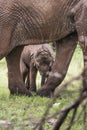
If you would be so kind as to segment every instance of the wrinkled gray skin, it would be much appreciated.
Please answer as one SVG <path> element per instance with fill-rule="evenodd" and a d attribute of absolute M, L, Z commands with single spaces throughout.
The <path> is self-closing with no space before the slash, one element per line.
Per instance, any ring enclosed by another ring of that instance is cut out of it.
<path fill-rule="evenodd" d="M 50 96 L 51 93 L 53 93 L 57 85 L 59 85 L 64 78 L 66 74 L 70 61 L 77 44 L 76 42 L 79 40 L 83 49 L 84 61 L 87 61 L 87 0 L 43 0 L 31 0 L 0 0 L 0 59 L 1 59 L 6 56 L 7 61 L 7 65 L 10 64 L 10 67 L 8 67 L 8 78 L 10 82 L 9 87 L 12 94 L 18 93 L 19 94 L 25 94 L 30 96 L 31 94 L 30 93 L 25 87 L 22 80 L 19 68 L 19 64 L 15 64 L 15 60 L 20 62 L 20 57 L 23 47 L 19 47 L 15 48 L 15 47 L 20 45 L 24 45 L 26 39 L 26 44 L 30 44 L 29 43 L 33 44 L 44 43 L 52 41 L 56 41 L 56 58 L 52 71 L 52 75 L 50 75 L 46 83 L 37 93 L 38 94 L 42 96 Z M 85 75 L 84 86 L 87 86 L 87 72 L 85 72 L 84 77 Z M 18 70 L 14 68 L 17 66 Z M 17 54 L 20 54 L 18 58 Z M 84 64 L 86 68 L 87 64 Z"/>
<path fill-rule="evenodd" d="M 41 85 L 42 87 L 45 83 L 49 75 L 53 65 L 55 57 L 54 58 L 54 53 L 52 47 L 48 44 L 44 44 L 42 45 L 31 45 L 25 46 L 22 52 L 20 61 L 21 75 L 22 73 L 23 80 L 29 90 L 30 89 L 31 91 L 35 91 L 36 93 L 36 83 L 37 71 L 39 71 L 41 76 Z"/>

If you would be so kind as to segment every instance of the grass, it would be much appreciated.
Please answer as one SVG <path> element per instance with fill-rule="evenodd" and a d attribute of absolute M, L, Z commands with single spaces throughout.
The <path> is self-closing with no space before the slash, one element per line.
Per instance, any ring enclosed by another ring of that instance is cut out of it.
<path fill-rule="evenodd" d="M 5 59 L 4 59 L 0 61 L 0 130 L 32 130 L 32 129 L 37 123 L 41 118 L 45 111 L 48 104 L 48 103 L 52 100 L 44 97 L 43 98 L 38 96 L 33 97 L 21 96 L 11 96 L 8 89 L 7 75 L 7 71 Z M 68 89 L 63 92 L 62 91 L 61 98 L 58 98 L 49 112 L 49 115 L 52 115 L 56 110 L 60 110 L 64 108 L 66 106 L 70 104 L 77 98 L 78 94 L 78 87 L 81 83 L 81 81 L 76 81 L 76 82 L 70 85 Z M 78 46 L 72 59 L 67 75 L 64 81 L 62 82 L 64 83 L 71 78 L 77 75 L 82 71 L 83 65 L 83 59 L 81 50 Z M 82 116 L 77 123 L 72 127 L 72 130 L 83 130 L 82 120 Z M 57 117 L 50 120 L 50 121 L 45 123 L 45 130 L 52 130 L 53 125 Z M 67 125 L 70 119 L 71 113 L 67 118 L 67 120 L 63 126 L 61 130 L 65 130 L 65 128 Z M 41 84 L 40 83 L 40 77 L 38 74 L 37 85 Z M 78 112 L 79 113 L 81 109 L 81 106 Z"/>

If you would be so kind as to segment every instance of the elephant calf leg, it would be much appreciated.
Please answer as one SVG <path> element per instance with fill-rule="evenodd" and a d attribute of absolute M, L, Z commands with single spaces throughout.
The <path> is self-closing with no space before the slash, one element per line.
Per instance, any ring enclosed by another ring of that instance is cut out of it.
<path fill-rule="evenodd" d="M 37 70 L 35 66 L 34 67 L 32 63 L 30 66 L 30 78 L 29 76 L 30 80 L 30 91 L 32 91 L 36 92 L 36 82 Z"/>
<path fill-rule="evenodd" d="M 47 75 L 42 75 L 41 78 L 41 86 L 43 86 L 45 84 L 46 76 Z"/>
<path fill-rule="evenodd" d="M 37 94 L 41 95 L 42 96 L 46 96 L 48 97 L 52 95 L 55 89 L 63 80 L 67 72 L 69 65 L 70 62 L 75 49 L 77 44 L 76 42 L 77 38 L 76 34 L 71 34 L 73 35 L 68 36 L 65 38 L 57 42 L 59 43 L 56 43 L 56 58 L 54 63 L 53 68 L 50 75 L 47 80 L 46 84 L 40 89 L 38 90 Z"/>
<path fill-rule="evenodd" d="M 23 47 L 22 46 L 20 47 L 16 47 L 6 58 L 8 70 L 8 80 L 10 92 L 12 94 L 22 94 L 26 95 L 31 96 L 31 93 L 27 89 L 24 84 L 23 81 L 22 76 L 20 70 L 20 58 Z"/>

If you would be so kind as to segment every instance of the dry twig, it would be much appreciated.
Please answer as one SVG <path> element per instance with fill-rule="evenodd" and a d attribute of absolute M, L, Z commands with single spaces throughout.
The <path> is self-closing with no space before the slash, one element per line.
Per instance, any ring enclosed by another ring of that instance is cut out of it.
<path fill-rule="evenodd" d="M 43 130 L 43 125 L 47 119 L 48 121 L 49 119 L 54 117 L 58 115 L 60 115 L 59 118 L 56 123 L 53 130 L 59 130 L 63 124 L 69 113 L 69 112 L 73 110 L 73 111 L 72 115 L 71 120 L 67 128 L 66 129 L 66 130 L 70 130 L 72 126 L 75 122 L 76 113 L 77 113 L 79 106 L 87 97 L 87 91 L 83 89 L 80 94 L 79 96 L 71 105 L 60 111 L 58 111 L 53 115 L 51 117 L 47 117 L 48 113 L 50 109 L 51 108 L 52 108 L 54 102 L 55 104 L 56 99 L 62 91 L 64 91 L 67 86 L 71 84 L 73 81 L 81 79 L 83 76 L 83 74 L 85 70 L 78 76 L 73 78 L 67 82 L 63 85 L 61 87 L 57 92 L 58 93 L 54 96 L 52 100 L 49 104 L 42 118 L 39 122 L 34 129 L 35 130 Z M 86 113 L 86 106 L 87 104 L 85 104 L 81 112 L 82 114 L 84 110 L 84 121 L 83 119 L 84 123 L 84 129 L 86 130 L 85 127 L 86 129 L 85 125 L 86 119 L 85 115 Z M 80 116 L 79 114 L 78 119 Z"/>

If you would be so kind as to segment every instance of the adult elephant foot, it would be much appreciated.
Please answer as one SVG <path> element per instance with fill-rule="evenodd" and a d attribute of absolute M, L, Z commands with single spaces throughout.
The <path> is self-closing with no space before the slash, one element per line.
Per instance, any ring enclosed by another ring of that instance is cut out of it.
<path fill-rule="evenodd" d="M 10 53 L 6 58 L 8 70 L 8 86 L 11 94 L 24 95 L 31 96 L 32 95 L 30 91 L 26 88 L 23 82 L 23 80 L 20 70 L 20 59 L 21 53 L 23 49 L 23 46 L 19 46 L 21 47 L 16 47 L 13 51 L 12 49 L 12 53 L 11 51 Z"/>
<path fill-rule="evenodd" d="M 25 88 L 23 84 L 18 82 L 19 83 L 15 83 L 14 85 L 9 84 L 9 86 L 10 94 L 15 95 L 21 95 L 32 96 L 32 94 L 26 87 Z"/>
<path fill-rule="evenodd" d="M 72 56 L 77 45 L 77 34 L 75 33 L 72 34 L 63 39 L 59 41 L 58 40 L 58 44 L 56 41 L 56 58 L 53 66 L 52 71 L 49 76 L 46 83 L 42 88 L 37 91 L 37 94 L 41 96 L 51 97 L 52 96 L 54 92 L 56 87 L 62 82 L 67 72 Z"/>
<path fill-rule="evenodd" d="M 42 88 L 38 90 L 37 95 L 41 96 L 44 97 L 42 96 L 50 98 L 53 97 L 54 93 L 54 91 L 50 91 L 52 90 L 45 88 L 47 87 L 42 87 Z"/>

